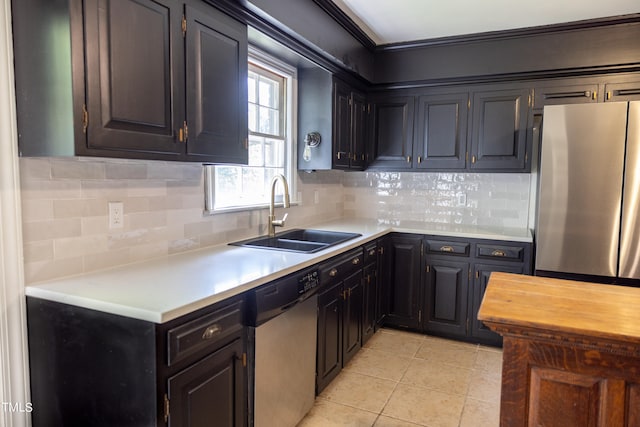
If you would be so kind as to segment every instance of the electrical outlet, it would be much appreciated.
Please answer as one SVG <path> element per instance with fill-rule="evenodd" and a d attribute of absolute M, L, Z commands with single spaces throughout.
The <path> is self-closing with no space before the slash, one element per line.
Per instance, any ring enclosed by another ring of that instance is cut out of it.
<path fill-rule="evenodd" d="M 318 190 L 314 190 L 314 202 L 315 204 L 319 204 L 320 203 L 320 199 L 319 192 Z"/>
<path fill-rule="evenodd" d="M 466 193 L 458 193 L 457 196 L 457 206 L 466 206 L 467 202 L 467 197 Z"/>
<path fill-rule="evenodd" d="M 124 215 L 123 202 L 108 202 L 109 218 L 109 229 L 116 229 L 123 228 L 124 224 Z"/>

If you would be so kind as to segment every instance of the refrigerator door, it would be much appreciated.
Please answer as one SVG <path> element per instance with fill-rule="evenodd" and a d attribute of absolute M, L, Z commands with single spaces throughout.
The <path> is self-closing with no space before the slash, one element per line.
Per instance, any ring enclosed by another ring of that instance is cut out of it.
<path fill-rule="evenodd" d="M 623 173 L 628 103 L 607 103 L 603 104 L 589 104 L 546 106 L 544 110 L 538 215 L 536 234 L 537 243 L 536 270 L 592 275 L 613 276 L 617 275 Z"/>
<path fill-rule="evenodd" d="M 640 100 L 629 103 L 629 110 L 627 132 L 627 151 L 625 169 L 623 204 L 623 210 L 621 230 L 619 277 L 640 279 Z"/>

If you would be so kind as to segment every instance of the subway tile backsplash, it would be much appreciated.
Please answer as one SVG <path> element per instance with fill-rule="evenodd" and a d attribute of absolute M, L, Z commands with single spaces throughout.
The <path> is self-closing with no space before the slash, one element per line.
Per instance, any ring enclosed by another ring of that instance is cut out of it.
<path fill-rule="evenodd" d="M 204 196 L 202 165 L 197 164 L 110 159 L 68 158 L 20 158 L 25 272 L 27 284 L 75 275 L 265 234 L 267 209 L 203 216 Z M 340 218 L 374 218 L 391 225 L 398 220 L 520 227 L 528 227 L 530 175 L 526 174 L 490 174 L 363 172 L 324 171 L 298 174 L 296 192 L 302 196 L 301 204 L 290 207 L 287 229 Z M 108 229 L 108 204 L 111 200 L 124 202 L 124 229 Z"/>
<path fill-rule="evenodd" d="M 372 218 L 391 224 L 398 220 L 475 225 L 526 228 L 528 224 L 530 189 L 530 174 L 458 173 L 389 172 L 361 172 L 345 174 L 343 182 L 345 203 L 345 216 L 352 217 Z"/>

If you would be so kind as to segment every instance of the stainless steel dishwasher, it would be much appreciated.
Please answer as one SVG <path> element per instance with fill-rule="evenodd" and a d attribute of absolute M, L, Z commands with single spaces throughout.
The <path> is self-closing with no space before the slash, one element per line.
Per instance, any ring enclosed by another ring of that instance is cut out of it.
<path fill-rule="evenodd" d="M 317 332 L 317 291 L 319 275 L 317 269 L 309 269 L 285 277 L 259 288 L 254 292 L 250 307 L 253 327 L 254 357 L 255 362 L 253 402 L 253 419 L 255 427 L 295 427 L 313 405 L 315 397 L 316 352 Z"/>

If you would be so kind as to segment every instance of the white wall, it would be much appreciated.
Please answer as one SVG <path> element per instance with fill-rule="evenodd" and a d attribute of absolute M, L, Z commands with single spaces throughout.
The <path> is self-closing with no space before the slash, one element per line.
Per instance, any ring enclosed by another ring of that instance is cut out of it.
<path fill-rule="evenodd" d="M 25 302 L 22 269 L 22 254 L 20 200 L 17 157 L 15 103 L 11 34 L 10 0 L 0 0 L 0 403 L 0 426 L 17 427 L 30 425 L 30 415 L 26 412 L 29 399 L 25 314 L 24 306 Z"/>

